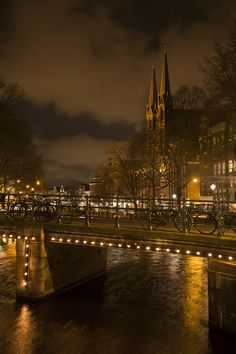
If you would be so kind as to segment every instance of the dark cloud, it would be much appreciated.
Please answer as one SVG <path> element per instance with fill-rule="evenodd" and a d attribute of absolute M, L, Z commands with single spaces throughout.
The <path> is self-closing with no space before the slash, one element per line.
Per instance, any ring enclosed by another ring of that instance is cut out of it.
<path fill-rule="evenodd" d="M 140 35 L 146 35 L 146 43 L 149 48 L 160 48 L 162 34 L 174 25 L 182 30 L 187 30 L 196 24 L 202 23 L 203 24 L 210 22 L 219 24 L 224 23 L 236 8 L 234 0 L 225 0 L 223 3 L 222 0 L 169 0 L 165 1 L 149 0 L 144 2 L 143 0 L 104 0 L 100 1 L 94 0 L 75 0 L 70 8 L 70 12 L 73 16 L 83 14 L 95 17 L 99 9 L 105 9 L 114 22 L 135 36 Z"/>
<path fill-rule="evenodd" d="M 24 114 L 31 126 L 34 135 L 42 139 L 49 140 L 55 140 L 65 136 L 68 137 L 72 137 L 79 134 L 86 134 L 94 138 L 101 139 L 111 139 L 115 141 L 130 138 L 135 134 L 135 124 L 133 124 L 123 120 L 119 120 L 106 124 L 102 123 L 95 115 L 87 112 L 82 112 L 77 115 L 71 116 L 65 113 L 58 111 L 54 103 L 39 106 L 29 101 L 24 101 L 23 108 Z"/>
<path fill-rule="evenodd" d="M 76 181 L 79 182 L 86 183 L 92 175 L 94 171 L 94 167 L 90 168 L 85 164 L 86 165 L 77 165 L 79 164 L 71 165 L 65 165 L 54 160 L 46 159 L 45 164 L 47 168 L 47 182 L 48 186 L 53 185 L 59 186 L 63 185 L 67 185 L 68 183 Z"/>
<path fill-rule="evenodd" d="M 10 0 L 0 0 L 0 45 L 1 43 L 0 52 L 1 55 L 6 43 L 10 41 L 14 34 L 14 26 L 11 20 L 12 18 L 12 1 Z"/>
<path fill-rule="evenodd" d="M 44 158 L 46 174 L 46 180 L 51 184 L 55 184 L 63 181 L 64 183 L 69 180 L 77 180 L 86 182 L 91 176 L 91 171 L 95 171 L 96 167 L 104 161 L 104 157 L 107 150 L 113 143 L 113 141 L 109 139 L 97 139 L 85 134 L 78 134 L 72 137 L 63 137 L 52 141 L 38 140 L 35 141 L 38 147 L 38 150 Z"/>

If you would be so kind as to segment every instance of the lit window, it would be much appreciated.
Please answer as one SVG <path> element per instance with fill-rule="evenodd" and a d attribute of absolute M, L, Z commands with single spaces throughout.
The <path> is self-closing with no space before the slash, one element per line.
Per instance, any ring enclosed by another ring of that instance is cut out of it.
<path fill-rule="evenodd" d="M 234 160 L 233 163 L 233 170 L 236 171 L 236 160 Z"/>
<path fill-rule="evenodd" d="M 232 172 L 233 170 L 233 160 L 229 160 L 229 172 Z"/>
<path fill-rule="evenodd" d="M 226 168 L 225 162 L 222 162 L 222 174 L 225 174 L 225 166 Z"/>
<path fill-rule="evenodd" d="M 221 164 L 222 163 L 218 162 L 218 174 L 221 174 Z"/>
<path fill-rule="evenodd" d="M 217 175 L 217 164 L 214 164 L 213 167 L 213 174 L 216 175 Z"/>

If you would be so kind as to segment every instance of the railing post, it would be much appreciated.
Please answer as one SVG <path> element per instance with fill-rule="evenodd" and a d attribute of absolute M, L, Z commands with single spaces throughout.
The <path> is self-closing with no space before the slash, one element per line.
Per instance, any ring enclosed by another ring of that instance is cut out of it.
<path fill-rule="evenodd" d="M 7 215 L 9 215 L 10 205 L 10 194 L 7 194 Z"/>
<path fill-rule="evenodd" d="M 59 196 L 58 205 L 56 207 L 58 214 L 58 222 L 61 223 L 62 221 L 61 213 L 62 209 L 61 204 L 61 196 L 59 192 Z M 57 199 L 56 202 L 57 204 Z"/>
<path fill-rule="evenodd" d="M 90 208 L 89 197 L 90 196 L 86 195 L 86 210 L 85 225 L 88 226 L 89 226 L 90 222 Z"/>
<path fill-rule="evenodd" d="M 117 229 L 118 228 L 120 227 L 119 218 L 119 198 L 117 194 L 116 203 L 116 221 L 115 225 Z"/>
<path fill-rule="evenodd" d="M 151 230 L 152 230 L 152 224 L 151 226 L 152 222 L 152 207 L 151 198 L 149 197 L 148 213 L 148 229 Z"/>
<path fill-rule="evenodd" d="M 218 196 L 217 195 L 216 208 L 216 212 L 217 228 L 217 235 L 219 236 L 223 236 L 224 234 L 224 217 L 222 211 L 222 205 L 221 201 L 220 201 Z"/>
<path fill-rule="evenodd" d="M 182 208 L 179 210 L 182 212 L 183 220 L 183 232 L 186 233 L 187 231 L 187 227 L 186 223 L 187 219 L 186 221 L 187 213 L 185 199 L 186 198 L 183 198 L 182 203 Z"/>

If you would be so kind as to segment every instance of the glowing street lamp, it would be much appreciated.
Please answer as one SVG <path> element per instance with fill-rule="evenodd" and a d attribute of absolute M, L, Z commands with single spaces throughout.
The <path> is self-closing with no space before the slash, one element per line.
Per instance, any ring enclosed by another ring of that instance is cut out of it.
<path fill-rule="evenodd" d="M 210 185 L 210 187 L 213 193 L 214 191 L 215 193 L 216 187 L 216 183 L 215 185 L 214 183 Z"/>
<path fill-rule="evenodd" d="M 39 191 L 41 189 L 40 193 L 41 192 L 43 195 L 43 182 L 39 180 L 36 180 L 36 184 L 38 188 Z"/>

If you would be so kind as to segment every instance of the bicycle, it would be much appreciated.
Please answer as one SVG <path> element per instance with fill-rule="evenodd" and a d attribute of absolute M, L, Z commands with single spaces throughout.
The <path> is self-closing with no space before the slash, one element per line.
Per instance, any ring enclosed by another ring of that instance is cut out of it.
<path fill-rule="evenodd" d="M 192 216 L 187 209 L 181 207 L 175 206 L 164 209 L 162 206 L 157 206 L 150 211 L 147 209 L 142 209 L 139 215 L 139 220 L 143 226 L 149 225 L 151 229 L 155 229 L 161 226 L 166 226 L 168 222 L 173 222 L 175 226 L 179 232 L 187 232 L 191 229 L 193 222 Z"/>
<path fill-rule="evenodd" d="M 23 201 L 18 201 L 10 205 L 8 210 L 7 215 L 11 218 L 18 221 L 22 221 L 29 217 L 34 220 L 38 222 L 41 222 L 50 221 L 56 218 L 57 214 L 57 212 L 53 205 L 52 205 L 47 201 L 34 201 L 30 202 L 26 200 L 21 200 Z"/>

